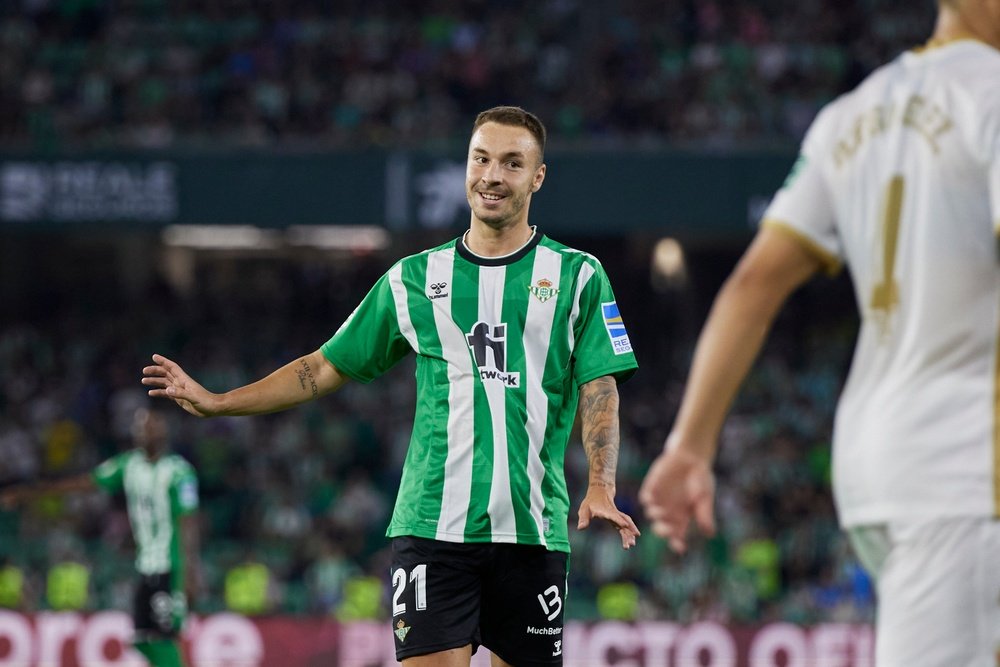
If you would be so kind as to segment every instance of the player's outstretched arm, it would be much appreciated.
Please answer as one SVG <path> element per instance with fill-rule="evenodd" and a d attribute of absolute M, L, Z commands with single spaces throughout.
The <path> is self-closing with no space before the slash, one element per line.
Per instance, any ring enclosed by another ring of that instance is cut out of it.
<path fill-rule="evenodd" d="M 739 388 L 763 345 L 773 320 L 790 293 L 816 273 L 822 264 L 801 243 L 779 231 L 765 227 L 759 233 L 719 293 L 699 338 L 678 416 L 664 448 L 649 470 L 640 491 L 640 499 L 657 535 L 667 539 L 673 549 L 680 553 L 686 551 L 688 530 L 693 519 L 704 533 L 713 535 L 715 528 L 713 516 L 714 480 L 711 471 L 721 427 Z"/>
<path fill-rule="evenodd" d="M 62 494 L 86 492 L 95 490 L 97 486 L 88 472 L 74 476 L 55 480 L 49 480 L 17 485 L 0 490 L 0 508 L 12 509 L 19 505 L 48 494 Z"/>
<path fill-rule="evenodd" d="M 616 472 L 619 449 L 619 399 L 616 380 L 611 376 L 604 376 L 581 385 L 579 413 L 582 427 L 582 437 L 589 464 L 589 480 L 587 493 L 578 510 L 578 529 L 586 529 L 592 518 L 602 518 L 613 524 L 619 531 L 623 548 L 628 549 L 635 544 L 640 532 L 630 516 L 618 510 L 614 501 L 616 485 Z"/>
<path fill-rule="evenodd" d="M 148 396 L 172 399 L 186 411 L 199 417 L 253 415 L 280 411 L 306 402 L 337 390 L 347 382 L 348 378 L 339 372 L 325 357 L 319 349 L 280 368 L 260 380 L 224 393 L 210 392 L 192 378 L 175 362 L 159 354 L 153 354 L 153 365 L 144 367 L 142 383 L 149 387 Z"/>

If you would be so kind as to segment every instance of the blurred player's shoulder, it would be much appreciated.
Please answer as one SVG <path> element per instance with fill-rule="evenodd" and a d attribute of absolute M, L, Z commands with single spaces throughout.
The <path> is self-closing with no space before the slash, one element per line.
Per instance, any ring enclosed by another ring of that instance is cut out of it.
<path fill-rule="evenodd" d="M 902 66 L 908 69 L 911 76 L 920 74 L 929 78 L 928 84 L 969 96 L 976 105 L 990 100 L 994 103 L 991 108 L 978 109 L 983 112 L 998 111 L 995 104 L 1000 98 L 1000 51 L 982 42 L 969 39 L 928 46 L 908 52 L 899 59 Z"/>
<path fill-rule="evenodd" d="M 975 154 L 993 143 L 983 132 L 1000 129 L 1000 51 L 976 40 L 960 40 L 937 45 L 931 44 L 908 51 L 874 70 L 853 89 L 839 96 L 820 111 L 805 141 L 822 145 L 837 144 L 850 154 L 868 138 L 896 130 L 904 126 L 914 128 L 933 139 L 936 134 L 956 126 L 964 137 L 963 144 Z M 834 151 L 833 158 L 844 156 Z"/>

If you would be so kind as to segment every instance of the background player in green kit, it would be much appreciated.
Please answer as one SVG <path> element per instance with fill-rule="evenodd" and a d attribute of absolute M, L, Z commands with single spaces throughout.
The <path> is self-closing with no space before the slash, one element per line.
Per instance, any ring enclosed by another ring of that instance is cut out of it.
<path fill-rule="evenodd" d="M 181 667 L 183 662 L 177 640 L 187 609 L 187 596 L 195 592 L 195 575 L 198 570 L 198 534 L 196 520 L 198 504 L 198 487 L 194 469 L 185 459 L 168 451 L 169 433 L 166 415 L 161 410 L 142 408 L 135 412 L 132 429 L 135 448 L 117 455 L 98 465 L 92 472 L 73 477 L 5 489 L 0 496 L 0 504 L 8 506 L 47 494 L 91 491 L 97 488 L 125 495 L 127 510 L 137 552 L 135 564 L 140 579 L 135 596 L 133 615 L 135 628 L 134 647 L 145 656 L 154 667 Z"/>
<path fill-rule="evenodd" d="M 474 123 L 467 161 L 466 190 L 472 212 L 470 229 L 459 239 L 401 260 L 388 270 L 332 338 L 318 349 L 252 384 L 221 394 L 209 393 L 172 361 L 158 354 L 143 372 L 150 396 L 170 398 L 197 416 L 261 414 L 287 408 L 334 391 L 350 380 L 369 383 L 411 352 L 416 353 L 417 403 L 414 426 L 388 536 L 393 539 L 392 609 L 397 658 L 409 667 L 467 665 L 480 643 L 491 650 L 493 666 L 562 664 L 562 623 L 567 571 L 569 501 L 564 475 L 564 454 L 578 408 L 589 465 L 589 487 L 579 509 L 578 528 L 585 528 L 594 516 L 608 520 L 619 530 L 624 549 L 632 546 L 639 533 L 632 519 L 614 506 L 615 480 L 619 443 L 617 383 L 634 373 L 636 362 L 607 277 L 598 259 L 550 240 L 528 223 L 529 203 L 544 181 L 545 128 L 535 116 L 517 107 L 499 107 L 482 112 Z"/>

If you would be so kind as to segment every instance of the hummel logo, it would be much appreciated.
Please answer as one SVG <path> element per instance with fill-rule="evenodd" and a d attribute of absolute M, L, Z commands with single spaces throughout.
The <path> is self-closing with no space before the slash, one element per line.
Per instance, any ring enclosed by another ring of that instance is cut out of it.
<path fill-rule="evenodd" d="M 448 293 L 442 291 L 447 287 L 447 283 L 442 281 L 431 284 L 427 287 L 435 293 L 427 295 L 431 299 L 443 298 L 448 296 Z"/>

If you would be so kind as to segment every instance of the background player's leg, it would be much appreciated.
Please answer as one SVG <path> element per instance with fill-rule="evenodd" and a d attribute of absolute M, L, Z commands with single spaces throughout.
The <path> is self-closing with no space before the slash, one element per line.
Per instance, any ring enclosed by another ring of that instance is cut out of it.
<path fill-rule="evenodd" d="M 145 656 L 152 667 L 185 667 L 179 649 L 175 640 L 162 639 L 164 640 L 144 641 L 134 643 L 135 649 Z"/>
<path fill-rule="evenodd" d="M 402 663 L 404 667 L 469 667 L 471 661 L 472 649 L 471 644 L 463 647 L 451 649 L 430 654 L 412 657 L 403 659 Z"/>

